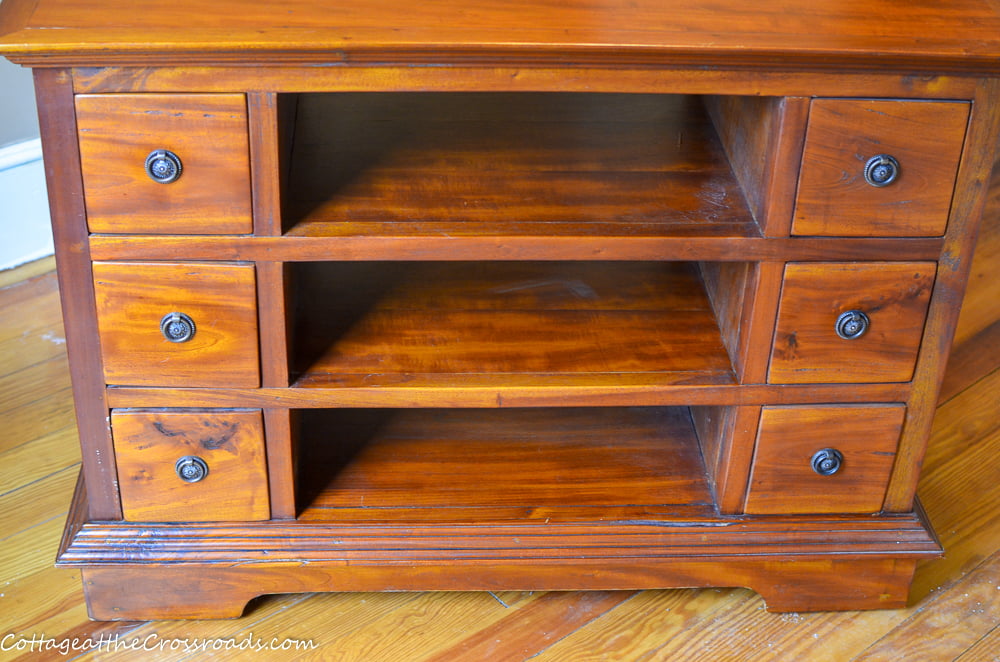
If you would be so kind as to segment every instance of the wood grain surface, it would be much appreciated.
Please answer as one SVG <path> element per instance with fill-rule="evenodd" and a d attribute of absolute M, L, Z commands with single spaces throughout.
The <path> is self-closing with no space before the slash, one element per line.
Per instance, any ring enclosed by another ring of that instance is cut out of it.
<path fill-rule="evenodd" d="M 230 621 L 91 622 L 87 616 L 78 572 L 54 568 L 39 548 L 56 548 L 62 531 L 62 516 L 73 490 L 79 458 L 69 390 L 59 387 L 53 362 L 62 362 L 65 345 L 45 339 L 62 337 L 53 274 L 33 283 L 33 295 L 22 286 L 0 290 L 3 310 L 19 312 L 0 316 L 10 327 L 10 341 L 1 347 L 4 401 L 16 396 L 29 398 L 13 409 L 0 409 L 7 430 L 1 455 L 12 470 L 2 481 L 8 489 L 0 498 L 7 536 L 0 541 L 5 579 L 3 629 L 21 635 L 43 631 L 49 636 L 189 637 L 270 636 L 312 639 L 317 650 L 276 652 L 274 659 L 286 660 L 334 656 L 348 661 L 443 660 L 482 660 L 485 649 L 493 660 L 559 660 L 606 656 L 621 660 L 662 659 L 678 660 L 759 659 L 763 655 L 779 661 L 881 659 L 892 651 L 918 651 L 931 659 L 991 660 L 1000 607 L 991 579 L 1000 565 L 1000 524 L 995 507 L 997 442 L 994 398 L 996 383 L 997 354 L 975 338 L 996 324 L 993 274 L 1000 227 L 992 211 L 974 267 L 969 299 L 974 304 L 964 310 L 954 357 L 972 356 L 980 370 L 948 372 L 949 395 L 938 411 L 921 487 L 922 498 L 948 552 L 947 557 L 919 565 L 911 601 L 916 603 L 907 609 L 868 612 L 771 614 L 763 611 L 761 598 L 746 589 L 586 592 L 508 592 L 348 593 L 275 595 L 253 601 L 242 626 Z M 52 651 L 22 658 L 36 660 L 66 659 Z M 163 651 L 155 659 L 179 660 L 187 655 Z M 98 653 L 81 653 L 81 660 L 97 659 Z M 219 659 L 240 659 L 220 650 Z"/>
<path fill-rule="evenodd" d="M 807 513 L 876 513 L 881 509 L 905 415 L 905 406 L 895 405 L 797 407 L 762 407 L 761 415 L 745 509 L 748 514 Z M 822 476 L 814 471 L 811 462 L 813 455 L 822 449 L 835 449 L 843 455 L 843 464 L 834 475 Z"/>
<path fill-rule="evenodd" d="M 754 236 L 757 229 L 704 110 L 695 98 L 674 95 L 496 94 L 365 94 L 304 95 L 299 99 L 286 208 L 292 236 L 395 235 L 535 235 Z"/>
<path fill-rule="evenodd" d="M 810 104 L 809 121 L 803 154 L 792 232 L 797 235 L 868 236 L 935 236 L 945 233 L 958 166 L 969 117 L 970 105 L 965 103 L 870 100 L 816 99 Z M 865 181 L 863 173 L 867 160 L 881 154 L 891 155 L 899 162 L 898 179 L 884 187 L 874 187 Z"/>
<path fill-rule="evenodd" d="M 811 264 L 791 263 L 786 266 L 768 377 L 769 383 L 831 383 L 895 381 L 907 381 L 911 378 L 921 340 L 936 269 L 933 263 L 901 263 L 847 263 Z M 862 311 L 871 320 L 867 332 L 857 338 L 845 339 L 837 335 L 835 328 L 839 315 L 852 310 Z"/>
<path fill-rule="evenodd" d="M 380 520 L 406 522 L 572 521 L 598 518 L 623 520 L 708 518 L 714 511 L 697 442 L 687 408 L 645 409 L 532 409 L 515 411 L 479 410 L 352 410 L 307 412 L 302 418 L 300 496 L 304 499 L 299 520 L 322 521 Z"/>
<path fill-rule="evenodd" d="M 260 411 L 246 410 L 112 410 L 111 419 L 118 468 L 124 519 L 128 521 L 219 521 L 264 520 L 270 518 L 262 416 Z M 177 476 L 175 465 L 181 457 L 200 457 L 208 466 L 207 474 L 199 482 L 186 482 Z"/>
<path fill-rule="evenodd" d="M 220 64 L 259 56 L 273 63 L 345 64 L 387 62 L 495 65 L 517 55 L 523 64 L 540 64 L 570 60 L 604 64 L 657 64 L 667 62 L 692 66 L 772 66 L 783 61 L 805 69 L 859 69 L 997 71 L 1000 54 L 1000 15 L 991 0 L 955 0 L 946 4 L 924 2 L 901 9 L 894 0 L 853 3 L 818 0 L 807 8 L 774 0 L 750 4 L 737 0 L 714 2 L 680 2 L 605 0 L 577 4 L 544 0 L 481 3 L 458 12 L 449 0 L 430 0 L 414 7 L 411 3 L 311 0 L 273 5 L 248 5 L 232 0 L 206 4 L 183 0 L 166 7 L 144 7 L 142 11 L 125 11 L 113 0 L 96 0 L 84 6 L 71 0 L 7 0 L 0 33 L 5 34 L 0 50 L 24 62 L 58 64 L 69 60 L 78 65 L 152 63 Z"/>
<path fill-rule="evenodd" d="M 100 331 L 106 381 L 110 384 L 135 384 L 187 386 L 259 386 L 257 314 L 254 266 L 250 265 L 199 263 L 143 263 L 99 262 L 94 264 L 94 284 L 97 300 L 97 323 Z M 195 323 L 194 335 L 186 342 L 169 342 L 160 329 L 162 317 L 173 312 L 188 314 Z"/>
<path fill-rule="evenodd" d="M 159 95 L 112 94 L 108 95 L 77 95 L 76 104 L 88 226 L 91 232 L 148 234 L 243 234 L 252 232 L 250 177 L 246 98 L 242 95 Z M 146 159 L 154 150 L 170 150 L 183 162 L 179 179 L 166 184 L 152 180 L 145 171 Z"/>
<path fill-rule="evenodd" d="M 393 383 L 395 376 L 406 376 L 406 381 L 433 374 L 442 386 L 474 386 L 480 376 L 511 376 L 515 381 L 533 375 L 569 374 L 601 378 L 628 373 L 658 374 L 667 382 L 723 383 L 732 381 L 732 369 L 710 306 L 694 267 L 679 263 L 428 263 L 422 264 L 362 263 L 352 264 L 317 264 L 300 270 L 296 290 L 301 296 L 296 331 L 299 376 L 296 386 L 321 387 L 352 375 L 364 375 L 367 384 Z"/>

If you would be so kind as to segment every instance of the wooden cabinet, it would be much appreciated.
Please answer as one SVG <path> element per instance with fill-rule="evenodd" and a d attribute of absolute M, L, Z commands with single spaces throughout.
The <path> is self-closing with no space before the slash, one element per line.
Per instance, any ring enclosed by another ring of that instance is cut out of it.
<path fill-rule="evenodd" d="M 937 7 L 933 43 L 920 13 L 901 7 L 889 38 L 879 7 L 819 1 L 806 22 L 752 3 L 488 3 L 456 15 L 452 3 L 298 3 L 293 13 L 227 2 L 125 10 L 94 0 L 84 13 L 67 0 L 5 0 L 0 15 L 0 52 L 37 69 L 36 80 L 83 457 L 82 478 L 58 562 L 82 571 L 94 619 L 239 616 L 247 600 L 264 593 L 340 590 L 619 589 L 749 585 L 776 611 L 902 607 L 916 562 L 942 552 L 915 499 L 918 473 L 968 268 L 1000 125 L 1000 15 L 986 0 Z"/>

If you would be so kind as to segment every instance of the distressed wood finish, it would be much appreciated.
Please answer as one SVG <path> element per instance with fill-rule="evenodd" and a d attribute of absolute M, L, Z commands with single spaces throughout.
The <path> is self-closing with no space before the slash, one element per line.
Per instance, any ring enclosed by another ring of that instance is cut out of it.
<path fill-rule="evenodd" d="M 199 263 L 146 263 L 96 262 L 94 266 L 94 284 L 97 301 L 97 321 L 104 359 L 104 375 L 108 384 L 137 385 L 213 386 L 252 387 L 259 385 L 256 291 L 253 265 Z M 161 332 L 161 318 L 173 312 L 186 313 L 195 323 L 194 335 L 186 342 L 169 342 Z"/>
<path fill-rule="evenodd" d="M 252 232 L 251 203 L 246 100 L 244 95 L 201 95 L 114 94 L 108 95 L 77 95 L 76 105 L 88 224 L 91 232 L 151 234 L 244 234 Z M 165 184 L 154 181 L 146 174 L 145 163 L 150 152 L 163 149 L 176 153 L 183 165 L 178 180 Z"/>
<path fill-rule="evenodd" d="M 268 499 L 263 420 L 260 411 L 164 410 L 122 410 L 112 412 L 111 421 L 119 473 L 124 519 L 130 521 L 248 521 L 269 519 L 271 514 Z M 201 458 L 208 466 L 207 474 L 198 482 L 186 482 L 176 474 L 175 465 L 181 457 Z"/>
<path fill-rule="evenodd" d="M 928 4 L 820 0 L 807 7 L 728 0 L 679 4 L 645 0 L 444 2 L 294 0 L 279 7 L 222 1 L 197 8 L 188 0 L 135 10 L 103 0 L 6 0 L 0 8 L 0 52 L 38 69 L 39 90 L 49 169 L 83 453 L 83 475 L 58 559 L 83 573 L 92 616 L 115 619 L 237 615 L 247 600 L 267 592 L 406 589 L 622 589 L 729 584 L 757 589 L 772 609 L 849 609 L 902 606 L 916 562 L 941 550 L 913 497 L 1000 132 L 1000 8 L 991 0 Z M 186 168 L 177 185 L 155 185 L 137 168 L 155 147 L 181 152 Z M 900 181 L 878 191 L 860 180 L 865 158 L 878 152 L 900 159 Z M 213 452 L 206 481 L 182 485 L 170 474 L 177 453 Z M 194 314 L 195 339 L 174 345 L 160 336 L 160 318 L 172 311 Z M 851 308 L 867 313 L 873 326 L 857 341 L 837 338 L 836 317 Z M 809 464 L 818 446 L 838 448 L 846 463 L 834 476 L 818 477 Z"/>
<path fill-rule="evenodd" d="M 797 235 L 884 236 L 932 236 L 944 234 L 969 114 L 969 104 L 874 100 L 817 99 L 811 103 L 792 232 Z M 863 175 L 866 161 L 880 154 L 892 155 L 900 164 L 897 180 L 881 188 L 868 184 Z"/>
<path fill-rule="evenodd" d="M 936 270 L 933 263 L 905 263 L 888 263 L 790 264 L 786 266 L 768 377 L 769 383 L 826 383 L 905 382 L 911 379 L 922 336 Z M 861 311 L 871 320 L 867 331 L 858 337 L 846 339 L 836 333 L 836 323 L 840 315 L 853 310 Z"/>
<path fill-rule="evenodd" d="M 903 405 L 873 405 L 875 406 L 763 407 L 761 414 L 751 477 L 744 511 L 749 514 L 806 513 L 874 513 L 881 510 L 905 414 Z M 836 473 L 826 476 L 815 472 L 810 459 L 822 449 L 835 449 L 843 455 L 843 463 Z"/>

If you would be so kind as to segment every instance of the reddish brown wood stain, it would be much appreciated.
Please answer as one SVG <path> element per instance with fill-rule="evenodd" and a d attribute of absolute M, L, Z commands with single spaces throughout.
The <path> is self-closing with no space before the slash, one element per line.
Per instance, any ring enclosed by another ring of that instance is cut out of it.
<path fill-rule="evenodd" d="M 746 3 L 570 2 L 420 3 L 301 0 L 277 6 L 179 1 L 132 12 L 106 0 L 6 0 L 0 8 L 0 52 L 39 69 L 36 74 L 83 469 L 58 559 L 80 569 L 94 618 L 234 617 L 257 594 L 307 591 L 634 589 L 723 585 L 752 587 L 776 610 L 858 609 L 903 606 L 917 562 L 941 551 L 914 496 L 1000 135 L 1000 13 L 990 0 L 962 0 L 932 7 L 819 0 L 806 9 Z M 165 187 L 146 178 L 140 163 L 150 149 L 178 150 L 186 166 L 181 180 Z M 858 179 L 858 164 L 883 151 L 900 160 L 900 180 L 881 190 Z M 172 310 L 192 314 L 199 329 L 190 343 L 168 344 L 158 321 Z M 177 456 L 198 453 L 212 467 L 206 481 L 186 485 L 173 474 Z M 843 341 L 832 331 L 838 314 L 863 310 L 873 323 L 862 338 Z M 808 459 L 820 447 L 837 447 L 846 458 L 842 474 L 817 477 Z M 596 617 L 622 606 L 616 595 L 566 600 Z M 563 601 L 551 596 L 524 608 L 551 615 Z M 441 650 L 482 652 L 487 641 L 474 638 Z"/>

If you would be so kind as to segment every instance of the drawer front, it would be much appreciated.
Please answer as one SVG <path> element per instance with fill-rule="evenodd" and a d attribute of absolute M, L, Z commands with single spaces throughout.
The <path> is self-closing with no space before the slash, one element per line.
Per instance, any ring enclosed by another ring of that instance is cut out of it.
<path fill-rule="evenodd" d="M 935 263 L 928 262 L 898 263 L 789 263 L 785 269 L 768 377 L 770 384 L 906 382 L 911 379 L 922 335 L 935 274 Z"/>
<path fill-rule="evenodd" d="M 133 521 L 247 521 L 264 520 L 270 518 L 262 416 L 260 410 L 117 410 L 112 412 L 111 421 L 124 520 Z"/>
<path fill-rule="evenodd" d="M 257 387 L 259 383 L 257 316 L 254 266 L 238 264 L 95 262 L 93 266 L 99 330 L 106 383 L 124 385 Z"/>
<path fill-rule="evenodd" d="M 76 96 L 76 106 L 88 225 L 93 233 L 235 234 L 252 232 L 251 193 L 246 102 L 243 95 L 108 94 Z M 178 172 L 176 179 L 164 184 L 147 173 L 147 158 L 151 170 L 169 179 L 171 172 Z M 169 159 L 179 159 L 179 171 Z"/>
<path fill-rule="evenodd" d="M 763 407 L 745 510 L 749 514 L 874 513 L 881 510 L 893 464 L 905 413 L 904 405 Z"/>
<path fill-rule="evenodd" d="M 801 168 L 792 232 L 796 235 L 853 236 L 940 236 L 945 230 L 969 113 L 969 103 L 959 102 L 820 99 L 812 101 Z M 873 164 L 871 174 L 874 185 L 865 180 L 867 162 L 883 155 L 891 156 L 899 167 L 882 159 L 882 169 Z"/>

